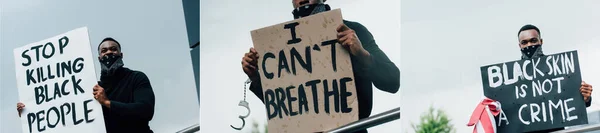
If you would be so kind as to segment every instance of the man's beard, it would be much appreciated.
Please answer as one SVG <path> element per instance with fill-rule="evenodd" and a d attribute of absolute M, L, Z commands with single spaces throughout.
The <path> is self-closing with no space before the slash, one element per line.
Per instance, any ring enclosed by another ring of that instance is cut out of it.
<path fill-rule="evenodd" d="M 308 16 L 319 13 L 331 10 L 330 6 L 326 4 L 320 3 L 316 4 L 312 4 L 299 7 L 293 10 L 292 14 L 294 15 L 294 19 L 296 19 Z"/>
<path fill-rule="evenodd" d="M 113 76 L 118 69 L 123 67 L 124 65 L 123 60 L 122 62 L 122 57 L 117 55 L 106 55 L 100 60 L 101 68 L 101 76 Z"/>
<path fill-rule="evenodd" d="M 521 59 L 528 59 L 537 58 L 543 56 L 544 56 L 542 49 L 541 44 L 537 44 L 539 45 L 534 45 L 526 47 L 521 49 L 521 53 L 522 53 Z"/>

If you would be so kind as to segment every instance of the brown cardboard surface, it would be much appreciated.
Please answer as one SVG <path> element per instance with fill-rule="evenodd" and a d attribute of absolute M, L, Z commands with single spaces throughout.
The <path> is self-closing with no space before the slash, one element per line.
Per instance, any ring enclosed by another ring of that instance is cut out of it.
<path fill-rule="evenodd" d="M 335 62 L 336 70 L 334 71 L 332 49 L 332 45 L 322 45 L 323 42 L 337 39 L 337 33 L 336 28 L 343 23 L 340 9 L 336 9 L 287 22 L 251 31 L 254 47 L 259 54 L 258 65 L 262 84 L 265 107 L 268 108 L 267 115 L 275 110 L 280 109 L 279 103 L 276 107 L 269 103 L 269 99 L 274 99 L 275 103 L 282 98 L 288 111 L 291 104 L 291 111 L 285 112 L 280 112 L 282 117 L 276 116 L 268 120 L 268 128 L 269 132 L 283 133 L 290 132 L 303 132 L 301 133 L 324 131 L 338 127 L 354 121 L 358 120 L 358 103 L 356 95 L 356 90 L 352 68 L 350 55 L 339 43 L 335 43 Z M 338 88 L 339 106 L 347 103 L 348 108 L 352 108 L 350 112 L 342 113 L 342 107 L 339 108 L 339 112 L 335 112 L 335 96 L 329 96 L 329 113 L 325 112 L 324 98 L 325 92 L 324 88 L 325 81 L 330 92 L 334 87 Z M 284 28 L 286 24 L 295 23 L 299 23 L 295 27 L 296 38 L 302 39 L 298 43 L 287 44 L 292 37 L 290 28 Z M 305 93 L 307 106 L 300 107 L 299 89 L 302 84 Z M 308 62 L 306 53 L 307 47 L 310 52 L 310 57 L 312 69 L 312 73 L 303 67 L 300 62 Z M 352 95 L 346 96 L 342 93 L 340 79 L 349 77 L 353 81 L 345 82 L 346 90 Z M 312 86 L 307 85 L 307 81 L 320 80 L 316 85 L 317 91 L 313 92 Z M 298 57 L 292 57 L 291 50 L 294 49 L 302 56 Z M 270 79 L 265 75 L 265 71 L 273 74 L 273 78 Z M 289 67 L 289 72 L 285 69 L 279 70 L 280 65 Z M 281 61 L 280 51 L 285 55 L 285 61 Z M 265 58 L 266 53 L 272 53 L 274 57 Z M 288 95 L 296 98 L 290 104 Z M 269 91 L 274 92 L 274 95 L 269 95 L 265 93 Z M 314 104 L 318 105 L 318 114 L 315 110 Z M 297 115 L 291 116 L 290 112 L 297 112 Z M 286 90 L 289 86 L 293 86 L 288 93 Z M 275 91 L 275 89 L 281 87 L 283 91 Z M 293 74 L 293 66 L 295 66 L 296 74 Z M 317 94 L 317 100 L 313 97 L 313 93 Z M 341 103 L 345 97 L 346 103 Z M 335 85 L 334 80 L 339 84 Z"/>

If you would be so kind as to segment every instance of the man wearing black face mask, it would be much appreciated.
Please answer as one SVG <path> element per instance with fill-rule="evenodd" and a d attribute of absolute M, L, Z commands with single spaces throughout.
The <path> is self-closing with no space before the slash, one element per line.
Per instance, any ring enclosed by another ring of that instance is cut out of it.
<path fill-rule="evenodd" d="M 121 45 L 114 39 L 109 37 L 102 40 L 98 47 L 99 57 L 98 56 L 101 66 L 101 74 L 100 81 L 93 88 L 93 93 L 94 97 L 103 107 L 103 114 L 107 133 L 128 133 L 132 132 L 139 133 L 153 133 L 153 132 L 148 125 L 153 116 L 155 99 L 151 85 L 146 75 L 142 72 L 133 70 L 123 67 L 123 63 L 122 59 L 123 55 L 121 51 Z M 22 109 L 26 106 L 19 102 L 17 108 L 20 118 Z"/>
<path fill-rule="evenodd" d="M 106 128 L 107 133 L 120 132 L 128 132 L 149 133 L 153 132 L 148 125 L 153 116 L 154 112 L 155 97 L 151 85 L 147 76 L 142 72 L 123 67 L 121 45 L 114 39 L 109 37 L 104 39 L 98 47 L 99 57 L 101 68 L 101 75 L 99 83 L 93 89 L 94 98 L 103 105 L 103 111 Z"/>
<path fill-rule="evenodd" d="M 542 49 L 543 40 L 542 40 L 540 31 L 536 26 L 530 25 L 525 25 L 519 30 L 518 34 L 519 44 L 522 54 L 521 58 L 524 59 L 529 59 L 544 56 Z M 582 81 L 581 87 L 579 89 L 584 98 L 583 100 L 588 108 L 591 104 L 591 98 L 592 86 Z M 556 129 L 552 129 L 540 131 L 534 131 L 537 132 L 548 132 L 562 130 L 565 128 L 558 128 Z"/>
<path fill-rule="evenodd" d="M 400 72 L 393 62 L 391 62 L 384 52 L 379 49 L 371 33 L 364 26 L 359 23 L 344 20 L 342 24 L 337 28 L 338 36 L 338 41 L 351 55 L 352 66 L 355 78 L 357 98 L 359 103 L 359 118 L 361 119 L 369 117 L 371 113 L 373 101 L 373 93 L 372 84 L 380 90 L 391 93 L 397 93 L 400 83 Z M 261 83 L 257 69 L 258 54 L 254 48 L 250 48 L 249 52 L 245 54 L 241 61 L 243 70 L 253 82 L 249 88 L 259 99 L 264 100 L 262 90 Z M 325 0 L 293 0 L 294 9 L 292 13 L 295 19 L 330 10 L 329 6 L 323 3 Z M 358 132 L 367 133 L 366 129 Z"/>

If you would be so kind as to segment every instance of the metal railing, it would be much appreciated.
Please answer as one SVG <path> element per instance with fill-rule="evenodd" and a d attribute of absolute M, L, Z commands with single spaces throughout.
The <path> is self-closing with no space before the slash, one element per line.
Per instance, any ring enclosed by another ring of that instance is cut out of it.
<path fill-rule="evenodd" d="M 551 133 L 579 133 L 583 132 L 596 131 L 600 130 L 600 124 L 590 124 L 592 125 L 587 125 L 574 127 L 559 131 L 553 132 Z"/>
<path fill-rule="evenodd" d="M 365 129 L 385 123 L 399 119 L 400 119 L 400 107 L 387 111 L 383 112 L 384 113 L 377 114 L 367 118 L 359 120 L 337 128 L 329 131 L 326 132 L 328 133 L 342 133 L 353 132 Z"/>
<path fill-rule="evenodd" d="M 193 125 L 189 127 L 188 127 L 176 132 L 177 133 L 193 133 L 199 131 L 200 127 L 199 124 L 194 124 L 196 125 Z"/>
<path fill-rule="evenodd" d="M 353 132 L 365 129 L 372 127 L 392 121 L 400 119 L 400 107 L 398 107 L 372 116 L 364 119 L 359 120 L 337 128 L 329 131 L 326 132 L 328 133 L 340 133 Z M 176 132 L 177 133 L 193 133 L 199 131 L 200 126 L 198 125 L 200 124 L 196 124 Z"/>

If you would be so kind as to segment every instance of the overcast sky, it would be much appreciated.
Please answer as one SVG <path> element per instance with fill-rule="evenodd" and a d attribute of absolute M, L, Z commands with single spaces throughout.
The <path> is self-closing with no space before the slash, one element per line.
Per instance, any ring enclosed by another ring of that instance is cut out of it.
<path fill-rule="evenodd" d="M 107 0 L 103 1 L 70 1 L 60 0 L 56 1 L 30 0 L 2 0 L 0 4 L 0 104 L 0 132 L 12 133 L 21 132 L 20 123 L 16 111 L 15 106 L 19 99 L 15 81 L 13 49 L 24 45 L 42 40 L 84 26 L 88 27 L 91 45 L 94 57 L 98 55 L 95 49 L 101 40 L 105 37 L 113 37 L 121 43 L 124 56 L 125 67 L 144 72 L 150 80 L 156 97 L 155 114 L 149 126 L 156 132 L 173 132 L 198 123 L 199 113 L 198 104 L 193 74 L 182 5 L 180 0 L 162 1 L 144 1 L 140 0 L 132 1 Z M 96 57 L 95 61 L 95 68 L 98 78 L 100 67 Z"/>
<path fill-rule="evenodd" d="M 230 0 L 202 0 L 200 4 L 201 15 L 200 56 L 200 94 L 201 132 L 240 132 L 231 128 L 230 125 L 238 126 L 242 123 L 237 116 L 245 113 L 245 109 L 236 105 L 243 99 L 243 83 L 247 78 L 241 67 L 241 59 L 253 44 L 251 38 L 250 31 L 256 29 L 292 20 L 292 0 L 264 0 L 260 1 Z M 400 5 L 400 1 L 376 0 L 330 0 L 325 3 L 330 4 L 332 8 L 341 8 L 343 19 L 359 22 L 369 29 L 379 46 L 396 65 L 400 68 Z M 372 115 L 386 111 L 400 106 L 400 94 L 404 88 L 401 84 L 400 93 L 392 94 L 375 89 Z M 253 120 L 261 124 L 261 129 L 267 120 L 264 105 L 254 94 L 248 91 L 248 100 L 251 110 L 251 114 L 246 120 L 246 126 L 241 132 L 251 132 Z M 400 120 L 392 122 L 368 129 L 372 132 L 381 132 L 400 131 Z"/>
<path fill-rule="evenodd" d="M 452 123 L 459 133 L 472 131 L 473 127 L 466 126 L 472 112 L 476 105 L 483 97 L 481 78 L 479 68 L 481 66 L 516 60 L 520 59 L 517 34 L 520 27 L 526 24 L 533 24 L 539 27 L 544 41 L 543 49 L 545 54 L 550 54 L 574 50 L 578 50 L 582 79 L 593 86 L 600 86 L 600 64 L 598 60 L 600 48 L 600 26 L 600 16 L 598 6 L 600 2 L 591 0 L 585 1 L 544 1 L 540 0 L 528 1 L 491 1 L 469 0 L 454 1 L 432 0 L 402 0 L 401 42 L 402 48 L 401 54 L 402 88 L 402 131 L 413 132 L 410 124 L 419 122 L 419 117 L 431 105 L 436 108 L 440 108 L 446 111 L 452 119 Z M 594 87 L 592 107 L 588 107 L 588 112 L 599 109 L 600 102 L 599 87 Z"/>

